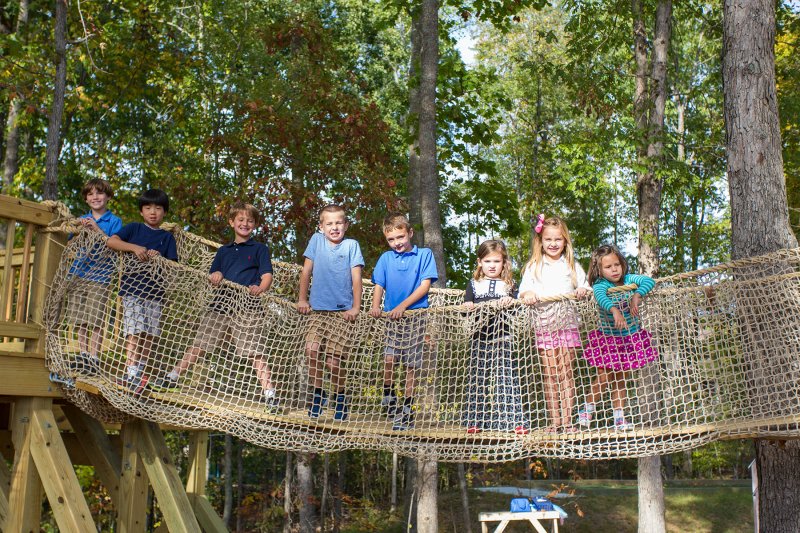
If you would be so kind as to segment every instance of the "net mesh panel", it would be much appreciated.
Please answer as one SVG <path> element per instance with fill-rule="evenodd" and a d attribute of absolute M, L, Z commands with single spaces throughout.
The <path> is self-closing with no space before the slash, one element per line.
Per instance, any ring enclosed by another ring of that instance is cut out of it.
<path fill-rule="evenodd" d="M 324 314 L 314 327 L 325 330 L 328 351 L 341 352 L 349 414 L 345 420 L 335 420 L 336 397 L 326 370 L 319 418 L 308 416 L 314 395 L 309 384 L 305 341 L 314 318 L 296 313 L 299 266 L 276 262 L 273 289 L 257 298 L 243 288 L 226 282 L 212 288 L 207 273 L 217 245 L 173 227 L 181 259 L 176 263 L 157 258 L 147 262 L 109 250 L 96 232 L 80 232 L 67 245 L 44 312 L 47 365 L 64 385 L 64 395 L 91 415 L 110 423 L 137 417 L 177 427 L 220 430 L 268 448 L 309 452 L 330 452 L 347 449 L 391 450 L 409 456 L 435 456 L 442 461 L 504 461 L 531 456 L 598 459 L 647 456 L 685 450 L 720 438 L 799 436 L 800 412 L 800 249 L 660 279 L 641 307 L 641 327 L 650 332 L 657 359 L 643 367 L 610 375 L 627 395 L 624 428 L 615 426 L 609 388 L 600 395 L 589 425 L 578 424 L 578 408 L 584 404 L 599 370 L 587 363 L 585 350 L 601 316 L 594 300 L 557 299 L 536 305 L 484 303 L 471 312 L 462 306 L 463 291 L 432 289 L 429 308 L 395 322 L 361 313 L 355 323 L 344 322 L 337 314 Z M 160 310 L 159 328 L 137 379 L 126 379 L 126 328 L 130 326 L 131 301 L 120 296 L 120 288 L 138 281 L 142 316 Z M 76 332 L 81 323 L 102 330 L 103 342 L 97 368 L 80 356 Z M 176 390 L 157 390 L 152 386 L 195 347 L 197 358 L 182 372 Z M 405 363 L 394 366 L 395 407 L 384 402 L 384 356 L 388 349 Z M 408 368 L 416 379 L 410 409 L 404 412 Z M 578 335 L 578 347 L 552 349 L 554 339 Z M 372 301 L 372 287 L 366 282 L 362 299 L 366 308 Z M 265 382 L 276 389 L 275 400 L 264 400 Z M 314 362 L 324 369 L 324 356 Z"/>

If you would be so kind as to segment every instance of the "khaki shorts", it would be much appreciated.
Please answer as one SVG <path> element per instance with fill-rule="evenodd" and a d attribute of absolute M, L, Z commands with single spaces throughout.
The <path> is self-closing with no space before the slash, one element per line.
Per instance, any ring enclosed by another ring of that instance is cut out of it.
<path fill-rule="evenodd" d="M 352 338 L 351 331 L 351 323 L 344 320 L 341 316 L 341 312 L 334 311 L 328 312 L 323 312 L 315 311 L 310 317 L 308 323 L 308 328 L 306 336 L 306 344 L 319 343 L 319 352 L 331 356 L 343 357 L 347 352 L 347 347 L 348 341 Z"/>
<path fill-rule="evenodd" d="M 74 290 L 70 291 L 66 308 L 66 319 L 68 323 L 77 325 L 88 324 L 94 327 L 100 327 L 105 318 L 111 291 L 111 284 L 84 280 L 78 277 L 79 280 Z"/>
<path fill-rule="evenodd" d="M 198 332 L 194 339 L 192 345 L 206 352 L 214 351 L 223 341 L 227 341 L 235 347 L 236 353 L 247 355 L 258 353 L 261 337 L 261 320 L 254 317 L 243 318 L 224 314 L 214 311 L 208 311 L 203 317 L 198 326 Z"/>

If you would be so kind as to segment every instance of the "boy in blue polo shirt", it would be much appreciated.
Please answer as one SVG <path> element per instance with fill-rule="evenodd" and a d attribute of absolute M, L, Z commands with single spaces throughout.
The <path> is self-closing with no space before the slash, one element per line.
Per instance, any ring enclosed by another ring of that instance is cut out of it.
<path fill-rule="evenodd" d="M 79 255 L 70 270 L 70 275 L 74 276 L 80 281 L 71 293 L 67 303 L 66 316 L 68 321 L 73 324 L 77 335 L 80 352 L 75 361 L 71 366 L 73 370 L 85 372 L 90 375 L 96 373 L 99 367 L 99 354 L 103 339 L 103 330 L 99 325 L 104 319 L 110 295 L 110 271 L 113 265 L 109 262 L 90 258 L 99 251 L 86 249 L 79 252 L 87 256 Z M 99 232 L 109 237 L 119 232 L 122 226 L 121 219 L 112 213 L 107 207 L 108 202 L 113 195 L 113 189 L 106 180 L 95 178 L 88 181 L 83 187 L 81 193 L 91 210 L 76 220 L 89 231 Z"/>
<path fill-rule="evenodd" d="M 372 281 L 375 285 L 370 316 L 381 317 L 381 300 L 385 294 L 383 309 L 387 312 L 388 318 L 383 379 L 384 394 L 382 404 L 388 416 L 393 417 L 393 430 L 406 430 L 414 427 L 414 418 L 412 409 L 417 369 L 422 366 L 426 318 L 425 313 L 417 313 L 404 317 L 405 310 L 424 309 L 428 307 L 428 293 L 432 283 L 439 279 L 432 250 L 411 245 L 413 230 L 407 218 L 401 214 L 391 214 L 384 219 L 383 233 L 391 249 L 380 256 L 373 273 Z M 394 366 L 397 361 L 405 366 L 404 403 L 399 407 L 394 386 Z"/>
<path fill-rule="evenodd" d="M 305 261 L 301 273 L 297 309 L 300 314 L 309 314 L 314 311 L 309 320 L 305 348 L 310 384 L 314 388 L 308 412 L 309 417 L 318 418 L 327 402 L 326 394 L 322 387 L 324 370 L 319 355 L 324 354 L 330 373 L 330 379 L 336 395 L 334 420 L 345 420 L 348 416 L 347 400 L 344 387 L 345 378 L 341 365 L 347 354 L 347 345 L 353 337 L 346 325 L 355 322 L 361 307 L 363 258 L 358 241 L 344 238 L 349 225 L 344 208 L 337 205 L 327 205 L 320 211 L 319 232 L 313 235 L 304 253 Z"/>
<path fill-rule="evenodd" d="M 123 306 L 123 327 L 126 338 L 126 372 L 120 382 L 139 394 L 147 384 L 147 379 L 143 372 L 151 350 L 154 339 L 160 335 L 161 303 L 164 295 L 163 280 L 152 276 L 146 272 L 131 272 L 123 275 L 120 285 L 120 294 Z M 169 197 L 160 189 L 151 189 L 144 192 L 137 202 L 144 222 L 135 222 L 127 224 L 115 235 L 108 239 L 107 246 L 113 250 L 133 253 L 139 261 L 146 262 L 159 255 L 170 260 L 177 261 L 177 244 L 172 234 L 159 227 L 169 208 Z"/>
<path fill-rule="evenodd" d="M 251 237 L 259 219 L 259 212 L 254 206 L 240 201 L 233 204 L 229 211 L 228 220 L 234 232 L 234 241 L 219 248 L 210 267 L 209 281 L 212 286 L 218 287 L 208 308 L 198 327 L 198 332 L 191 346 L 185 353 L 181 361 L 163 378 L 154 383 L 153 390 L 177 390 L 180 375 L 203 354 L 213 350 L 230 335 L 237 353 L 252 358 L 253 366 L 262 388 L 261 400 L 270 410 L 278 406 L 269 366 L 257 350 L 263 318 L 257 297 L 269 289 L 274 278 L 269 247 L 265 244 L 256 241 Z M 231 303 L 241 297 L 240 292 L 231 287 L 219 286 L 223 279 L 247 287 L 250 297 L 245 305 L 247 316 L 233 316 Z"/>

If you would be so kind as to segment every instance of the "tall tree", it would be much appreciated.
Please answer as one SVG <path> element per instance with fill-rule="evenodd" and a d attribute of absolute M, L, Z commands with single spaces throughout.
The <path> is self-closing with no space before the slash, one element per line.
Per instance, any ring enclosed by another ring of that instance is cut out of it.
<path fill-rule="evenodd" d="M 666 71 L 671 32 L 672 4 L 670 0 L 661 0 L 657 3 L 651 65 L 649 79 L 647 75 L 647 51 L 641 0 L 632 0 L 632 7 L 634 30 L 634 52 L 636 67 L 636 88 L 634 100 L 634 112 L 638 138 L 641 139 L 638 150 L 637 191 L 639 210 L 639 245 L 638 255 L 640 272 L 656 277 L 659 269 L 659 217 L 663 179 L 658 173 L 663 166 L 664 122 L 667 94 Z M 666 530 L 664 497 L 661 475 L 661 459 L 657 456 L 640 458 L 638 471 L 639 515 L 638 529 L 640 533 L 662 532 Z M 659 399 L 657 388 L 653 382 L 659 373 L 655 370 L 642 369 L 646 393 L 649 398 L 647 405 L 657 404 Z"/>
<path fill-rule="evenodd" d="M 790 227 L 786 191 L 775 79 L 775 2 L 768 0 L 725 0 L 723 7 L 723 26 L 724 38 L 723 75 L 728 177 L 730 190 L 732 239 L 732 258 L 737 259 L 797 246 L 797 241 Z M 758 481 L 758 501 L 757 518 L 759 530 L 778 533 L 796 531 L 800 520 L 800 440 L 780 441 L 756 439 L 755 446 Z M 757 356 L 768 358 L 770 354 L 764 353 Z"/>
<path fill-rule="evenodd" d="M 22 99 L 20 95 L 12 94 L 7 117 L 6 130 L 5 149 L 3 163 L 3 174 L 2 191 L 7 195 L 9 191 L 18 169 L 19 159 L 20 122 L 22 107 Z M 16 24 L 14 31 L 17 35 L 17 39 L 24 40 L 23 33 L 28 20 L 29 8 L 28 0 L 21 0 L 19 5 Z"/>
<path fill-rule="evenodd" d="M 62 142 L 61 135 L 61 127 L 66 89 L 66 52 L 67 30 L 67 0 L 56 0 L 55 5 L 54 28 L 55 58 L 55 80 L 53 92 L 53 98 L 48 126 L 45 171 L 45 177 L 42 194 L 45 200 L 58 200 L 58 165 Z"/>

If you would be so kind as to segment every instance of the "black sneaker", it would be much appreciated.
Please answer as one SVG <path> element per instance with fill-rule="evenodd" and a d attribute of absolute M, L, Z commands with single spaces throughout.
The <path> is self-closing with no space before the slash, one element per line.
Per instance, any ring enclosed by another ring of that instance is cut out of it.
<path fill-rule="evenodd" d="M 91 376 L 97 374 L 99 370 L 99 359 L 84 352 L 82 352 L 76 356 L 75 360 L 69 364 L 69 367 L 72 372 Z"/>
<path fill-rule="evenodd" d="M 151 390 L 158 392 L 168 392 L 179 389 L 178 379 L 174 378 L 170 376 L 166 376 L 155 380 L 154 383 L 150 385 Z"/>
<path fill-rule="evenodd" d="M 117 384 L 130 390 L 136 395 L 142 394 L 147 387 L 149 379 L 147 375 L 140 373 L 133 377 L 126 374 L 121 378 L 116 379 Z"/>
<path fill-rule="evenodd" d="M 260 403 L 264 406 L 265 410 L 271 413 L 276 413 L 280 410 L 279 402 L 276 396 L 270 396 L 268 397 L 262 394 L 260 398 Z"/>
<path fill-rule="evenodd" d="M 393 419 L 397 413 L 397 397 L 392 395 L 386 395 L 382 397 L 381 406 L 386 416 Z"/>
<path fill-rule="evenodd" d="M 392 429 L 396 431 L 404 431 L 414 428 L 414 416 L 410 405 L 404 405 L 397 413 L 394 418 Z"/>

